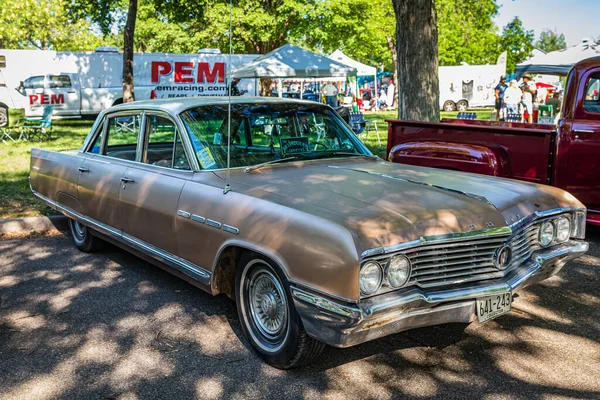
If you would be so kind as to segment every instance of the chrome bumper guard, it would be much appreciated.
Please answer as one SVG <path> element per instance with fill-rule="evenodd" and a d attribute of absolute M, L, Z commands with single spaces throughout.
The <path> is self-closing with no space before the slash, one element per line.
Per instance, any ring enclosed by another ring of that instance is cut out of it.
<path fill-rule="evenodd" d="M 475 307 L 475 298 L 508 292 L 513 292 L 546 279 L 558 273 L 568 261 L 584 254 L 589 247 L 586 242 L 573 240 L 560 245 L 534 252 L 530 258 L 499 281 L 483 282 L 452 287 L 442 290 L 426 291 L 413 287 L 366 299 L 357 304 L 345 304 L 322 296 L 296 286 L 291 287 L 295 306 L 309 335 L 334 347 L 348 347 L 402 331 L 421 327 L 449 323 L 468 323 L 476 320 Z"/>

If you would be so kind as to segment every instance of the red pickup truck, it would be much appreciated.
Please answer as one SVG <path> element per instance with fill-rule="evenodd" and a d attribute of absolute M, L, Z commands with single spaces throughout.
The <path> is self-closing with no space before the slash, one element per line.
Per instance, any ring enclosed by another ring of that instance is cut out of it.
<path fill-rule="evenodd" d="M 393 162 L 463 171 L 516 179 L 559 187 L 571 193 L 588 207 L 588 224 L 600 225 L 600 97 L 600 56 L 579 62 L 569 72 L 564 99 L 557 124 L 551 125 L 512 123 L 498 123 L 490 121 L 456 120 L 444 119 L 439 123 L 428 123 L 411 121 L 389 120 L 387 151 L 388 159 Z"/>

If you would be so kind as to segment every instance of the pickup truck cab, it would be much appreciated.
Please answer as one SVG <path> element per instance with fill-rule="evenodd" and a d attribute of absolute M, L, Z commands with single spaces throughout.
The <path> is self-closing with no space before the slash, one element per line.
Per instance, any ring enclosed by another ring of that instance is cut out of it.
<path fill-rule="evenodd" d="M 550 185 L 566 190 L 588 207 L 588 224 L 600 225 L 600 100 L 599 96 L 600 76 L 600 57 L 580 61 L 569 72 L 564 99 L 556 125 L 509 123 L 444 119 L 439 123 L 428 123 L 412 121 L 389 120 L 387 154 L 390 161 L 400 163 L 462 171 L 510 178 Z"/>

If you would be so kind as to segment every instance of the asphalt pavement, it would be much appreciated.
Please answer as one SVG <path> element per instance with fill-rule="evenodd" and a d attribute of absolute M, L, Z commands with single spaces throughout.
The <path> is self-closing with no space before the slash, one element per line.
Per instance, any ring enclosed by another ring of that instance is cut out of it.
<path fill-rule="evenodd" d="M 446 325 L 409 331 L 344 350 L 328 348 L 314 365 L 290 371 L 280 371 L 261 362 L 248 348 L 242 336 L 234 304 L 225 297 L 214 297 L 123 251 L 111 246 L 97 254 L 85 254 L 76 250 L 65 236 L 0 241 L 0 399 L 191 399 L 264 399 L 371 399 L 416 398 L 490 399 L 511 398 L 533 399 L 600 398 L 600 229 L 588 232 L 591 248 L 587 255 L 567 265 L 559 275 L 521 293 L 509 314 L 482 325 Z"/>

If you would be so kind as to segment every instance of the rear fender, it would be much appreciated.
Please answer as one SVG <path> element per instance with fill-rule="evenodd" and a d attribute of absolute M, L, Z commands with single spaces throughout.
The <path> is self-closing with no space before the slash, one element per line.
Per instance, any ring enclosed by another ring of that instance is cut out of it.
<path fill-rule="evenodd" d="M 410 141 L 393 146 L 389 154 L 389 160 L 394 162 L 429 167 L 441 168 L 488 175 L 507 177 L 511 176 L 512 170 L 509 156 L 507 150 L 501 146 L 490 144 L 484 144 L 462 143 L 442 141 Z"/>

